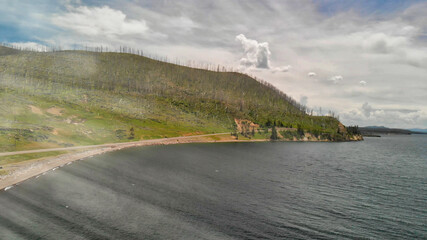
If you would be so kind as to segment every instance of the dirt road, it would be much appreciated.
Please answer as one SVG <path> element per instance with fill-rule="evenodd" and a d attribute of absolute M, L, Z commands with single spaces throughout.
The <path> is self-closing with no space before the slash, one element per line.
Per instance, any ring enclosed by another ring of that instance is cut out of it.
<path fill-rule="evenodd" d="M 145 143 L 155 143 L 159 142 L 160 143 L 165 141 L 166 140 L 170 141 L 177 140 L 182 140 L 200 137 L 212 136 L 229 134 L 231 133 L 213 133 L 215 134 L 210 134 L 198 135 L 178 137 L 166 138 L 156 139 L 144 140 L 132 142 L 117 143 L 113 143 L 97 145 L 78 146 L 74 147 L 54 148 L 45 149 L 27 150 L 23 151 L 5 152 L 0 153 L 0 157 L 2 156 L 6 156 L 22 154 L 37 153 L 43 152 L 60 151 L 64 151 L 84 149 L 94 148 L 115 147 L 124 147 L 144 144 Z"/>

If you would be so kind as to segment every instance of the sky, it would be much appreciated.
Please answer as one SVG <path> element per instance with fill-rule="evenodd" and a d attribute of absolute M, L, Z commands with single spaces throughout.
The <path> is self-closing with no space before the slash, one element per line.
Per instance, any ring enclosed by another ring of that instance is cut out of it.
<path fill-rule="evenodd" d="M 274 0 L 211 0 L 111 0 L 107 1 L 93 0 L 0 0 L 0 42 L 9 43 L 19 46 L 43 50 L 47 47 L 59 46 L 63 49 L 73 49 L 85 46 L 102 46 L 114 49 L 124 46 L 140 49 L 147 53 L 172 59 L 224 65 L 269 82 L 318 114 L 327 114 L 329 110 L 339 115 L 339 119 L 346 125 L 399 127 L 404 128 L 427 128 L 427 1 L 387 0 Z"/>

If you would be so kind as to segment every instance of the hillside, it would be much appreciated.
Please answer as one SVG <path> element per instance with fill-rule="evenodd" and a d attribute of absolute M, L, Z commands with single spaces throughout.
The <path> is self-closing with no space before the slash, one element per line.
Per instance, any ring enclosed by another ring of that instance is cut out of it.
<path fill-rule="evenodd" d="M 77 51 L 41 52 L 20 51 L 0 46 L 0 151 L 12 151 L 41 148 L 71 146 L 130 141 L 135 140 L 219 132 L 237 132 L 236 119 L 242 119 L 258 124 L 259 128 L 249 130 L 253 133 L 243 132 L 243 138 L 269 138 L 268 129 L 275 125 L 290 139 L 303 138 L 305 133 L 312 133 L 314 139 L 348 140 L 350 136 L 344 129 L 339 130 L 339 121 L 332 117 L 310 116 L 305 113 L 305 109 L 285 94 L 268 84 L 260 82 L 244 74 L 231 72 L 210 71 L 180 66 L 126 53 L 105 53 Z"/>

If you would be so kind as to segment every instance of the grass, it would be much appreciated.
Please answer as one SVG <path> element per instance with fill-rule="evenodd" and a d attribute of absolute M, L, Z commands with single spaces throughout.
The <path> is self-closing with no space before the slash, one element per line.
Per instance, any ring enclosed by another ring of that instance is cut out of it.
<path fill-rule="evenodd" d="M 167 117 L 155 113 L 143 119 L 132 118 L 116 111 L 108 111 L 104 109 L 88 109 L 78 105 L 58 102 L 39 96 L 30 96 L 11 90 L 6 94 L 0 90 L 0 98 L 4 106 L 9 105 L 13 106 L 13 114 L 4 113 L 0 115 L 3 131 L 0 131 L 0 150 L 5 151 L 15 151 L 48 147 L 59 147 L 79 145 L 88 145 L 112 142 L 126 142 L 126 141 L 178 136 L 195 132 L 199 134 L 228 131 L 229 129 L 209 119 L 196 118 L 190 114 L 179 112 L 174 109 L 161 109 L 163 115 L 171 114 Z M 47 110 L 53 107 L 61 109 L 61 116 L 49 114 Z M 30 105 L 38 108 L 38 113 L 31 112 Z M 130 128 L 134 128 L 134 137 L 130 139 Z M 19 136 L 16 146 L 14 136 Z"/>
<path fill-rule="evenodd" d="M 17 163 L 29 160 L 38 159 L 49 157 L 56 156 L 67 153 L 67 151 L 51 151 L 53 152 L 34 153 L 28 154 L 12 155 L 8 156 L 4 156 L 0 157 L 0 166 L 14 163 Z"/>
<path fill-rule="evenodd" d="M 307 132 L 326 134 L 333 140 L 338 128 L 339 121 L 332 117 L 321 117 L 305 114 L 305 109 L 285 94 L 268 84 L 260 82 L 246 75 L 238 73 L 209 71 L 179 66 L 129 54 L 115 53 L 98 53 L 78 51 L 69 51 L 45 53 L 23 52 L 0 46 L 0 151 L 5 152 L 44 148 L 63 147 L 134 141 L 138 140 L 235 131 L 234 118 L 246 119 L 263 126 L 277 125 L 303 129 Z M 9 163 L 33 159 L 41 156 L 37 155 L 30 157 L 20 155 L 10 159 Z M 251 139 L 268 139 L 272 133 L 257 132 Z M 238 139 L 249 139 L 240 135 Z"/>
<path fill-rule="evenodd" d="M 143 118 L 133 118 L 123 113 L 136 104 L 136 99 L 128 98 L 122 109 L 109 110 L 96 105 L 88 107 L 80 105 L 76 96 L 68 96 L 69 102 L 60 101 L 61 91 L 48 97 L 38 94 L 31 95 L 15 89 L 8 89 L 0 88 L 0 99 L 1 107 L 12 106 L 5 111 L 0 111 L 0 151 L 5 152 L 47 148 L 64 147 L 120 142 L 124 142 L 187 135 L 192 135 L 230 131 L 225 127 L 210 119 L 198 118 L 191 114 L 180 111 L 174 108 L 170 109 L 161 106 Z M 0 165 L 44 157 L 43 155 L 17 155 L 6 161 L 0 161 Z M 97 102 L 106 102 L 110 96 L 92 94 L 98 96 Z M 60 109 L 61 115 L 54 115 L 47 111 L 52 108 Z M 134 137 L 130 138 L 130 128 L 134 128 Z M 36 113 L 31 111 L 31 106 L 37 109 Z"/>

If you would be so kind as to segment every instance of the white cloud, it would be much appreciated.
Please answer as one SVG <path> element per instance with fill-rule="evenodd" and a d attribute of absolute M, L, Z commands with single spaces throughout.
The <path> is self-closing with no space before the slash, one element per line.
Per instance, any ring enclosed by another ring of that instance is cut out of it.
<path fill-rule="evenodd" d="M 362 81 L 359 82 L 360 85 L 364 86 L 368 83 L 367 82 L 362 80 Z"/>
<path fill-rule="evenodd" d="M 276 67 L 272 67 L 270 61 L 271 51 L 270 51 L 268 42 L 263 42 L 259 43 L 258 41 L 251 39 L 246 38 L 246 35 L 240 34 L 235 37 L 236 41 L 240 42 L 244 50 L 245 56 L 241 58 L 239 62 L 240 66 L 239 69 L 243 70 L 248 69 L 254 71 L 261 69 L 271 69 L 271 73 L 282 72 L 287 72 L 293 67 L 290 65 Z"/>
<path fill-rule="evenodd" d="M 318 75 L 314 72 L 310 72 L 306 75 L 309 77 L 315 77 Z"/>
<path fill-rule="evenodd" d="M 289 70 L 293 67 L 290 65 L 286 65 L 288 66 L 277 67 L 273 68 L 272 71 L 273 73 L 278 72 L 286 72 L 291 71 Z"/>
<path fill-rule="evenodd" d="M 133 46 L 142 39 L 148 39 L 152 40 L 166 38 L 167 35 L 153 31 L 149 27 L 147 23 L 144 19 L 129 19 L 126 14 L 119 10 L 113 9 L 108 6 L 96 7 L 81 6 L 75 7 L 68 5 L 66 13 L 58 14 L 54 14 L 51 19 L 51 23 L 65 30 L 71 30 L 74 34 L 71 39 L 66 36 L 62 36 L 52 41 L 70 45 L 77 43 L 70 41 L 75 41 L 89 45 L 95 45 L 106 44 L 110 46 L 116 47 L 123 44 Z M 190 24 L 185 18 L 181 21 L 189 26 Z"/>
<path fill-rule="evenodd" d="M 78 33 L 90 36 L 119 36 L 141 34 L 146 33 L 149 29 L 145 21 L 143 20 L 133 20 L 127 19 L 126 15 L 122 12 L 111 8 L 107 6 L 99 7 L 93 7 L 81 6 L 76 8 L 70 7 L 69 12 L 62 15 L 56 15 L 51 19 L 55 25 L 73 30 Z"/>
<path fill-rule="evenodd" d="M 45 52 L 49 50 L 49 47 L 46 46 L 38 43 L 32 42 L 14 42 L 12 43 L 8 43 L 10 44 L 15 48 L 32 51 Z"/>
<path fill-rule="evenodd" d="M 253 67 L 266 69 L 270 69 L 270 57 L 271 53 L 269 49 L 269 44 L 266 42 L 259 43 L 258 41 L 251 39 L 246 38 L 244 34 L 240 34 L 235 37 L 236 41 L 240 42 L 244 50 L 245 55 L 246 56 L 240 59 L 240 65 L 247 67 Z"/>
<path fill-rule="evenodd" d="M 339 84 L 338 83 L 343 80 L 343 77 L 341 75 L 337 75 L 332 77 L 329 79 L 329 80 L 335 84 Z"/>
<path fill-rule="evenodd" d="M 374 53 L 385 54 L 390 53 L 396 50 L 408 45 L 409 41 L 407 37 L 403 36 L 396 36 L 388 35 L 384 33 L 368 33 L 363 43 L 363 45 L 365 49 Z"/>
<path fill-rule="evenodd" d="M 349 124 L 355 124 L 363 126 L 374 125 L 382 125 L 390 127 L 407 128 L 411 126 L 415 126 L 424 124 L 427 120 L 426 113 L 419 110 L 409 109 L 380 108 L 376 108 L 372 107 L 369 103 L 365 102 L 360 108 L 353 109 L 342 114 L 342 118 L 349 122 Z"/>

